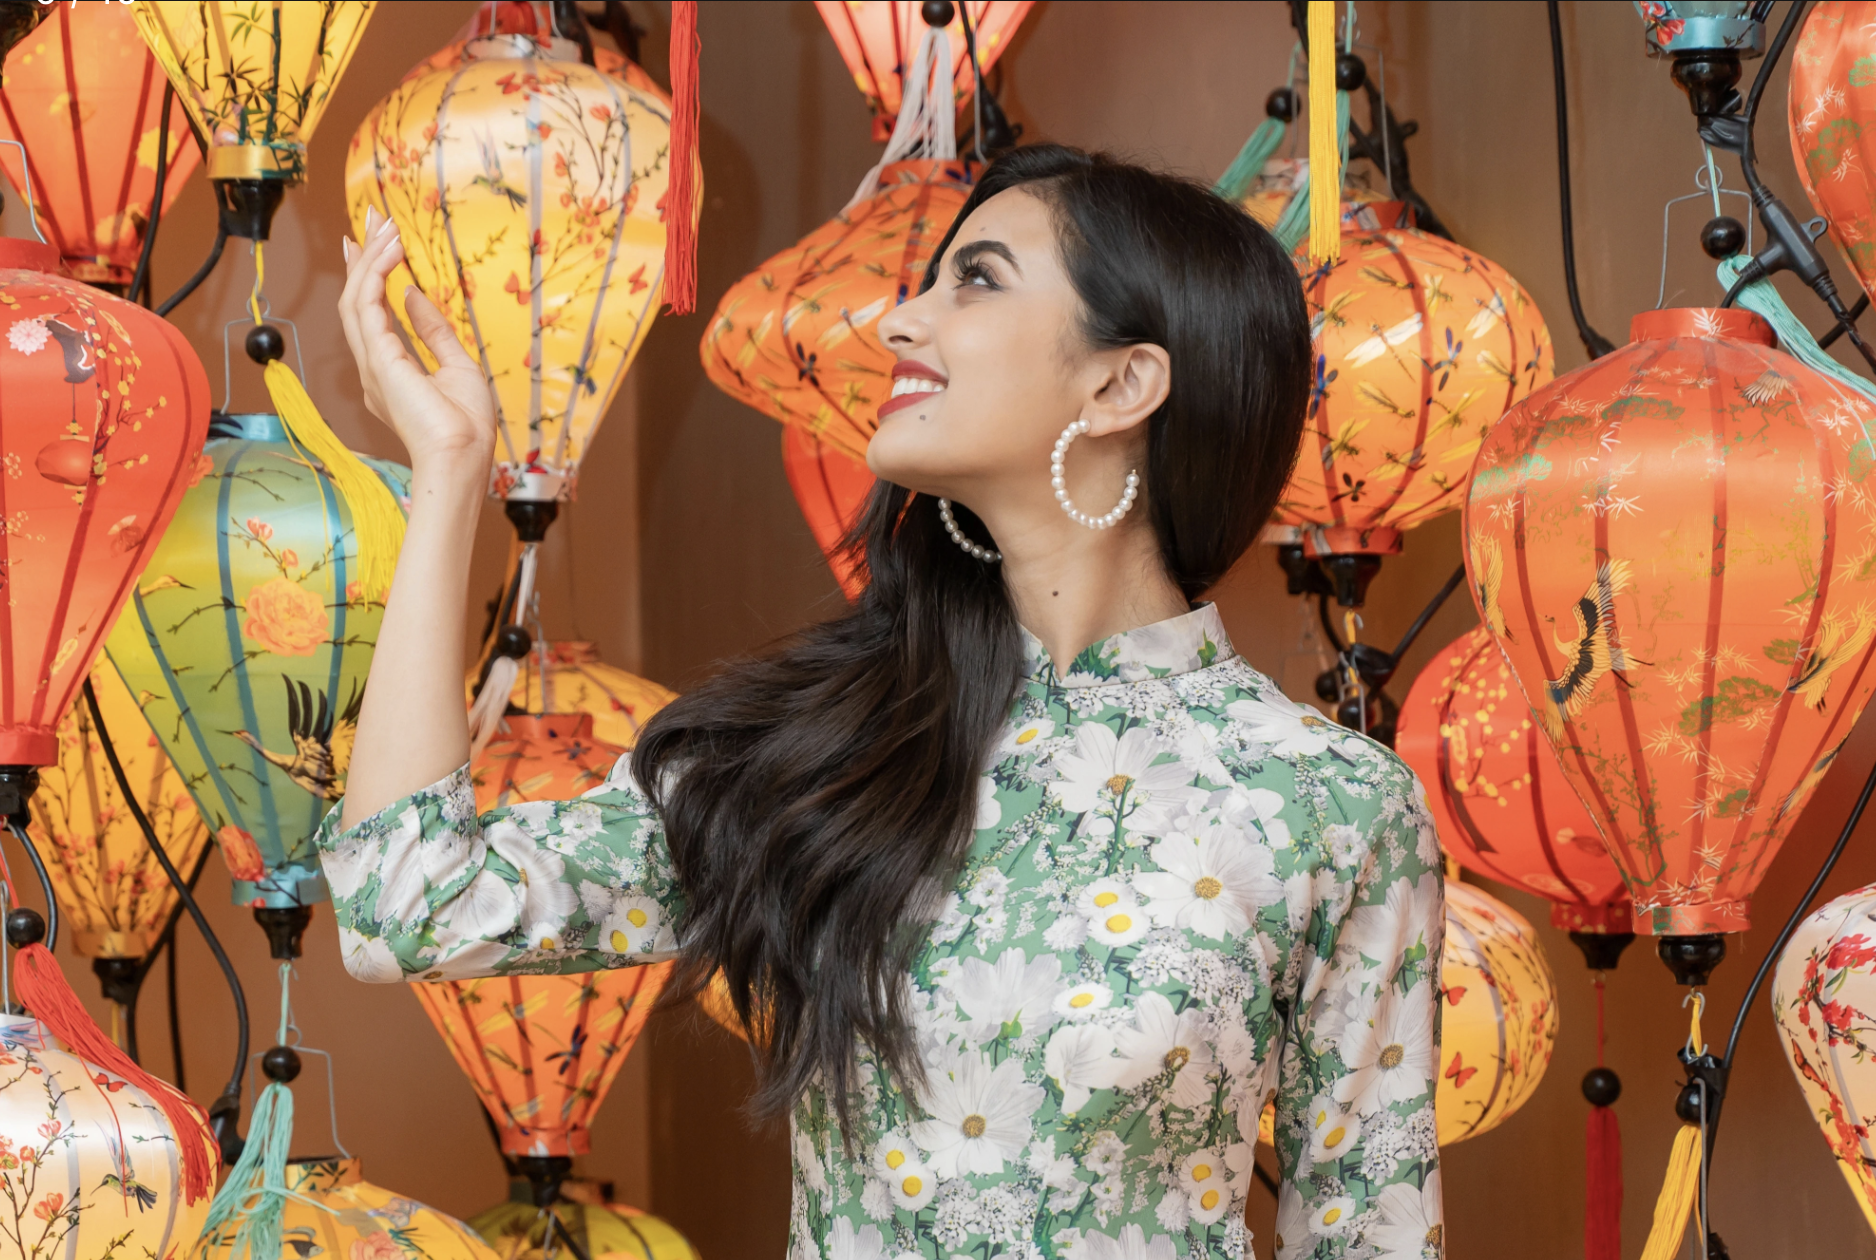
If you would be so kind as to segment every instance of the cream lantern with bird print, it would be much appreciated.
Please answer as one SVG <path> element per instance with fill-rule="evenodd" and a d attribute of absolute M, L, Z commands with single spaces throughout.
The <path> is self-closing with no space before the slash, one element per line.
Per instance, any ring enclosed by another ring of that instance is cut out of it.
<path fill-rule="evenodd" d="M 1670 936 L 1735 932 L 1749 927 L 1751 895 L 1876 688 L 1876 598 L 1865 580 L 1875 562 L 1876 497 L 1870 494 L 1876 466 L 1876 408 L 1865 395 L 1776 350 L 1771 326 L 1742 309 L 1666 309 L 1636 315 L 1630 344 L 1554 381 L 1511 410 L 1484 440 L 1471 476 L 1464 517 L 1465 561 L 1483 620 L 1630 890 L 1636 931 Z"/>
<path fill-rule="evenodd" d="M 235 903 L 287 909 L 327 898 L 311 834 L 342 788 L 383 604 L 367 597 L 359 579 L 351 513 L 324 468 L 289 440 L 276 415 L 217 413 L 182 505 L 107 642 L 107 651 L 191 793 L 233 876 Z M 407 494 L 409 472 L 394 464 L 366 460 L 401 501 Z"/>
<path fill-rule="evenodd" d="M 186 1254 L 200 1235 L 210 1204 L 206 1195 L 188 1203 L 176 1133 L 161 1107 L 135 1083 L 69 1053 L 41 1022 L 26 1016 L 0 1013 L 0 1253 L 17 1260 L 64 1260 L 68 1257 L 176 1257 Z"/>

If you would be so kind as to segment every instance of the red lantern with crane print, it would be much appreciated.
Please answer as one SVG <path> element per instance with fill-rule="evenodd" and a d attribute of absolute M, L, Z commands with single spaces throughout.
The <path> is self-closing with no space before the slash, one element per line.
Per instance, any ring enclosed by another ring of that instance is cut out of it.
<path fill-rule="evenodd" d="M 1512 410 L 1483 442 L 1464 513 L 1466 564 L 1484 621 L 1630 888 L 1638 932 L 1703 939 L 1697 953 L 1709 969 L 1724 945 L 1714 934 L 1745 930 L 1753 891 L 1876 687 L 1876 602 L 1858 582 L 1876 557 L 1866 541 L 1876 510 L 1868 479 L 1876 469 L 1875 408 L 1863 395 L 1774 350 L 1771 328 L 1746 310 L 1647 311 L 1634 319 L 1631 344 L 1555 381 Z M 1682 980 L 1702 974 L 1690 956 Z"/>
<path fill-rule="evenodd" d="M 46 766 L 58 761 L 57 727 L 189 484 L 208 433 L 209 396 L 205 370 L 185 339 L 171 325 L 142 308 L 56 274 L 60 262 L 54 246 L 7 238 L 0 241 L 0 444 L 0 583 L 0 766 Z"/>

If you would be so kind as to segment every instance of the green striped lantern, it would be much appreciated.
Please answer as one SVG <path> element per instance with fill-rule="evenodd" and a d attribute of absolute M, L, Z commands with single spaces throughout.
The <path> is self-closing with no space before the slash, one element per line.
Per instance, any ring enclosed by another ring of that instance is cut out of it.
<path fill-rule="evenodd" d="M 216 413 L 191 486 L 107 643 L 107 651 L 214 834 L 232 878 L 235 904 L 278 909 L 307 905 L 329 896 L 311 839 L 324 814 L 340 794 L 384 604 L 366 599 L 359 585 L 351 513 L 323 467 L 291 441 L 277 415 Z M 397 464 L 366 460 L 400 500 L 407 503 L 410 472 Z"/>

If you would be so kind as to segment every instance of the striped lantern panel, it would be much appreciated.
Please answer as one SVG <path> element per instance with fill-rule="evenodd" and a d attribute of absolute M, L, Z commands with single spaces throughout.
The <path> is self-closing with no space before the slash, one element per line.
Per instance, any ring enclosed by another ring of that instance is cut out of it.
<path fill-rule="evenodd" d="M 1537 1088 L 1551 1060 L 1557 1028 L 1557 992 L 1549 964 L 1530 924 L 1509 907 L 1475 887 L 1453 880 L 1446 883 L 1446 929 L 1441 975 L 1444 1002 L 1436 1110 L 1438 1139 L 1442 1147 L 1491 1130 L 1520 1108 Z"/>
<path fill-rule="evenodd" d="M 1414 682 L 1400 712 L 1396 749 L 1421 779 L 1445 849 L 1462 867 L 1551 901 L 1553 926 L 1566 931 L 1629 932 L 1633 914 L 1618 871 L 1537 723 L 1533 721 L 1509 666 L 1484 627 L 1475 627 L 1435 656 Z"/>

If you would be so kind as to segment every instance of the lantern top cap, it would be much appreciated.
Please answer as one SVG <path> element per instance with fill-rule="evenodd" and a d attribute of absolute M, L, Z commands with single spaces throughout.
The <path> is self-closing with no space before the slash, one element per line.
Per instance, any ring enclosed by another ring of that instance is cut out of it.
<path fill-rule="evenodd" d="M 60 256 L 56 246 L 22 238 L 0 237 L 0 268 L 16 270 L 30 270 L 57 273 L 60 268 Z"/>
<path fill-rule="evenodd" d="M 590 712 L 526 715 L 520 713 L 502 716 L 498 731 L 511 739 L 529 740 L 562 739 L 593 740 L 594 719 Z"/>
<path fill-rule="evenodd" d="M 1775 347 L 1778 339 L 1768 322 L 1754 312 L 1738 308 L 1666 308 L 1638 313 L 1632 320 L 1630 335 L 1632 341 L 1661 340 L 1678 337 L 1691 337 L 1745 342 Z"/>
<path fill-rule="evenodd" d="M 492 60 L 534 58 L 546 60 L 580 62 L 580 45 L 557 35 L 544 36 L 510 33 L 497 33 L 470 39 L 464 43 L 463 52 L 467 60 Z"/>

